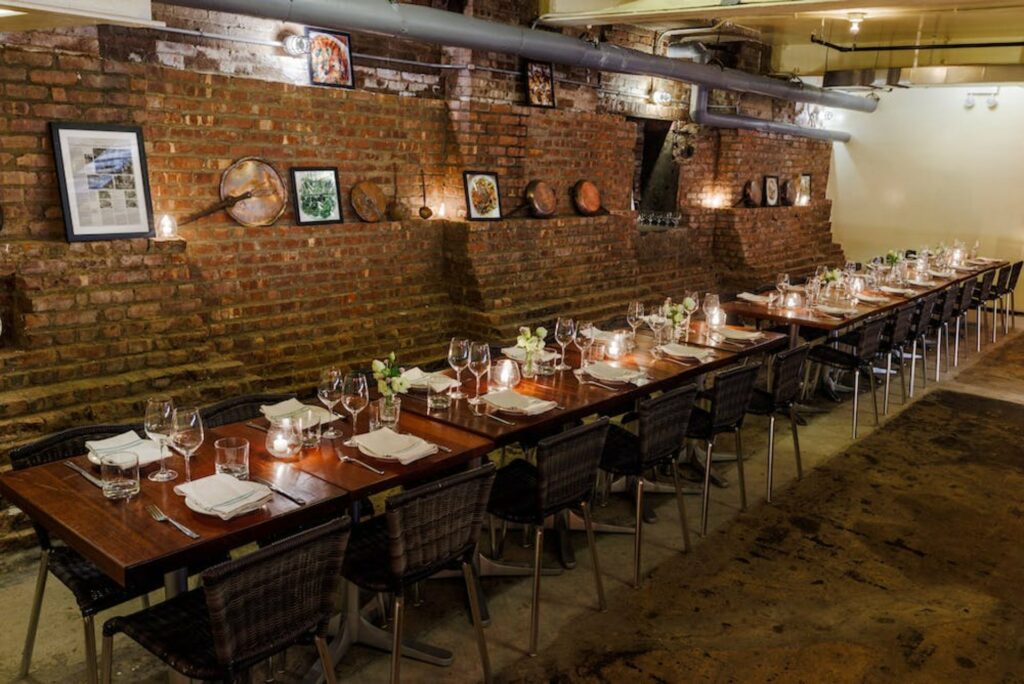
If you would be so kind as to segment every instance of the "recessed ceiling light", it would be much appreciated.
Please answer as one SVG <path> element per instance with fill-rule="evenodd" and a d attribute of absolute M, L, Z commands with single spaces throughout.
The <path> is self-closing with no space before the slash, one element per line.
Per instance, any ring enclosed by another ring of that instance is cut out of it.
<path fill-rule="evenodd" d="M 851 34 L 855 35 L 859 33 L 861 24 L 866 18 L 866 14 L 862 12 L 850 12 L 847 17 L 850 23 L 850 27 L 849 30 Z"/>

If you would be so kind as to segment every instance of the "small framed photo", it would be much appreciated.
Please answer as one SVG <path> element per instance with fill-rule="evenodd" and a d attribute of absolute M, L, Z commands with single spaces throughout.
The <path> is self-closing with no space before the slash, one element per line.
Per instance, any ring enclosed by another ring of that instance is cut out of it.
<path fill-rule="evenodd" d="M 552 108 L 556 106 L 554 77 L 553 72 L 553 64 L 549 62 L 540 62 L 526 61 L 525 68 L 528 102 L 531 106 Z"/>
<path fill-rule="evenodd" d="M 501 220 L 500 195 L 497 175 L 495 173 L 478 171 L 464 171 L 464 185 L 467 208 L 467 218 L 471 220 Z"/>
<path fill-rule="evenodd" d="M 774 207 L 779 206 L 779 180 L 778 176 L 765 176 L 763 183 L 764 189 L 763 196 L 764 206 L 769 207 Z"/>
<path fill-rule="evenodd" d="M 59 190 L 68 242 L 107 240 L 154 236 L 151 199 L 142 130 L 138 127 L 79 123 L 50 122 L 50 127 L 56 164 Z"/>
<path fill-rule="evenodd" d="M 800 174 L 797 196 L 797 205 L 805 205 L 810 204 L 812 187 L 812 174 Z"/>
<path fill-rule="evenodd" d="M 351 40 L 348 33 L 318 30 L 306 27 L 305 33 L 309 43 L 309 66 L 310 82 L 315 85 L 350 89 L 354 87 L 354 76 L 351 55 Z"/>
<path fill-rule="evenodd" d="M 340 197 L 337 168 L 327 168 L 296 167 L 290 170 L 295 217 L 295 222 L 300 225 L 326 224 L 344 222 Z"/>

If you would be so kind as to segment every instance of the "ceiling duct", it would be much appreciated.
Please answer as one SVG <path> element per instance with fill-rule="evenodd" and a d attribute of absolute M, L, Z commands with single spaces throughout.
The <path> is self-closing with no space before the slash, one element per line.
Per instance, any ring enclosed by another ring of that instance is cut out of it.
<path fill-rule="evenodd" d="M 856 69 L 827 71 L 823 76 L 823 88 L 832 88 L 854 89 L 859 88 L 870 89 L 900 86 L 901 68 L 890 68 L 888 69 Z"/>

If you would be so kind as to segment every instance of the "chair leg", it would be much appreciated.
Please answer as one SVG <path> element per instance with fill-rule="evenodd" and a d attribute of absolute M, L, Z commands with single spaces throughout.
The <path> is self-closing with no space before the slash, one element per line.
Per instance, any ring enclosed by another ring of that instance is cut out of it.
<path fill-rule="evenodd" d="M 1009 295 L 1010 301 L 1010 319 L 1011 329 L 1015 330 L 1016 316 L 1015 291 L 1011 291 Z"/>
<path fill-rule="evenodd" d="M 776 419 L 774 413 L 769 415 L 768 442 L 766 478 L 766 501 L 770 504 L 772 501 L 773 476 L 774 462 L 774 448 L 775 426 Z"/>
<path fill-rule="evenodd" d="M 83 619 L 83 624 L 85 643 L 87 674 L 87 682 L 90 684 L 98 684 L 98 662 L 96 648 L 96 644 L 94 622 L 93 616 L 85 616 Z"/>
<path fill-rule="evenodd" d="M 903 348 L 901 345 L 897 350 L 899 362 L 899 375 L 901 383 L 901 403 L 905 405 L 907 401 L 907 391 L 905 374 L 906 366 L 903 356 Z"/>
<path fill-rule="evenodd" d="M 684 545 L 684 553 L 689 552 L 691 545 L 690 529 L 689 528 L 681 485 L 679 480 L 677 462 L 673 460 L 671 467 L 676 496 L 677 504 L 679 511 L 680 522 Z"/>
<path fill-rule="evenodd" d="M 331 657 L 326 641 L 321 635 L 315 638 L 315 644 L 324 674 L 324 679 L 326 684 L 336 684 L 337 681 L 333 663 Z"/>
<path fill-rule="evenodd" d="M 737 455 L 737 472 L 740 486 L 741 506 L 741 510 L 745 511 L 747 508 L 747 497 L 745 484 L 744 461 L 742 450 L 741 430 L 738 427 L 735 432 L 735 443 Z"/>
<path fill-rule="evenodd" d="M 798 424 L 796 410 L 793 406 L 789 410 L 789 415 L 794 446 L 794 450 L 797 472 L 797 478 L 802 480 L 803 474 L 802 461 L 798 433 Z"/>
<path fill-rule="evenodd" d="M 860 379 L 860 372 L 859 369 L 854 372 L 854 387 L 852 405 L 852 438 L 857 439 L 858 425 L 859 393 Z"/>
<path fill-rule="evenodd" d="M 961 328 L 961 316 L 959 315 L 955 319 L 954 334 L 953 368 L 958 368 L 959 362 L 959 352 Z"/>
<path fill-rule="evenodd" d="M 607 606 L 604 592 L 593 527 L 591 511 L 589 502 L 581 502 L 581 507 L 583 514 L 587 539 L 593 565 L 598 602 L 599 612 L 606 612 Z"/>
<path fill-rule="evenodd" d="M 877 390 L 873 368 L 873 363 L 869 362 L 869 366 L 866 370 L 867 378 L 870 385 L 873 409 L 875 420 L 875 425 L 879 426 L 879 417 L 877 397 Z"/>
<path fill-rule="evenodd" d="M 927 333 L 921 337 L 922 343 L 922 352 L 921 356 L 922 360 L 922 386 L 927 389 L 928 375 L 928 364 L 927 341 Z"/>
<path fill-rule="evenodd" d="M 951 354 L 950 354 L 949 331 L 949 324 L 948 321 L 943 324 L 942 329 L 944 343 L 945 365 L 945 369 L 948 374 L 950 371 L 950 360 Z"/>
<path fill-rule="evenodd" d="M 110 684 L 112 679 L 112 650 L 113 636 L 107 636 L 105 635 L 103 639 L 102 652 L 102 673 L 101 671 L 102 684 Z"/>
<path fill-rule="evenodd" d="M 976 351 L 981 352 L 981 337 L 982 323 L 983 309 L 981 304 L 975 309 L 976 315 Z"/>
<path fill-rule="evenodd" d="M 34 596 L 31 609 L 29 621 L 19 674 L 19 678 L 27 677 L 31 663 L 41 610 L 41 605 L 45 590 L 48 573 L 49 551 L 44 549 L 41 553 Z"/>
<path fill-rule="evenodd" d="M 642 540 L 643 520 L 643 496 L 644 482 L 642 477 L 636 479 L 635 512 L 634 557 L 633 588 L 640 588 L 641 564 Z"/>
<path fill-rule="evenodd" d="M 535 656 L 537 652 L 539 625 L 539 610 L 542 556 L 543 552 L 543 542 L 544 528 L 541 524 L 536 526 L 535 535 L 534 563 L 533 572 L 533 584 L 529 649 L 529 656 Z"/>
<path fill-rule="evenodd" d="M 936 383 L 940 382 L 941 365 L 942 355 L 942 333 L 941 326 L 936 328 L 935 343 L 936 350 L 935 355 L 935 381 Z"/>
<path fill-rule="evenodd" d="M 991 324 L 991 342 L 996 343 L 996 335 L 998 322 L 999 308 L 999 298 L 992 299 Z"/>
<path fill-rule="evenodd" d="M 390 676 L 389 680 L 390 684 L 397 684 L 400 680 L 400 671 L 404 609 L 404 596 L 402 592 L 399 592 L 394 595 L 392 626 L 393 631 L 392 638 L 392 647 Z"/>
<path fill-rule="evenodd" d="M 883 409 L 883 414 L 888 416 L 889 408 L 890 384 L 890 378 L 892 370 L 892 358 L 893 354 L 891 350 L 890 350 L 886 357 L 885 379 L 884 386 Z"/>
<path fill-rule="evenodd" d="M 912 340 L 911 353 L 912 359 L 911 359 L 910 382 L 909 395 L 912 399 L 915 391 L 916 373 L 916 363 L 917 357 L 916 353 L 917 349 L 917 339 Z"/>
<path fill-rule="evenodd" d="M 708 522 L 710 487 L 713 447 L 713 438 L 707 442 L 705 454 L 706 458 L 702 498 L 701 521 L 701 536 L 706 537 Z"/>
<path fill-rule="evenodd" d="M 1004 336 L 1009 333 L 1009 294 L 1002 295 L 1003 326 Z"/>
<path fill-rule="evenodd" d="M 485 684 L 491 684 L 491 674 L 489 658 L 480 609 L 479 597 L 477 593 L 477 584 L 472 564 L 463 561 L 462 567 L 468 595 L 476 638 L 483 671 Z"/>

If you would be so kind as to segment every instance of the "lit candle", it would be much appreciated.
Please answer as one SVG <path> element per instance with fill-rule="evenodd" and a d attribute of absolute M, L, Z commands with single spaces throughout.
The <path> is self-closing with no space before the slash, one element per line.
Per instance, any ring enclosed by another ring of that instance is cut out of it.
<path fill-rule="evenodd" d="M 500 390 L 510 389 L 519 384 L 521 377 L 518 365 L 513 361 L 509 359 L 501 359 L 495 366 L 495 371 L 493 374 L 496 378 L 494 382 L 495 389 Z"/>
<path fill-rule="evenodd" d="M 709 315 L 708 321 L 709 325 L 713 330 L 725 324 L 726 316 L 724 311 L 719 310 Z"/>
<path fill-rule="evenodd" d="M 607 356 L 612 359 L 619 359 L 623 354 L 625 345 L 622 333 L 615 333 L 609 343 L 606 350 Z"/>
<path fill-rule="evenodd" d="M 787 309 L 794 309 L 800 306 L 802 302 L 799 294 L 795 292 L 790 292 L 785 295 L 785 302 L 784 304 Z"/>
<path fill-rule="evenodd" d="M 273 446 L 273 450 L 277 453 L 286 453 L 288 449 L 288 441 L 283 435 L 279 435 L 274 439 Z"/>
<path fill-rule="evenodd" d="M 173 239 L 177 237 L 177 223 L 175 219 L 168 214 L 164 214 L 161 218 L 158 224 L 158 228 L 157 232 L 160 239 Z"/>
<path fill-rule="evenodd" d="M 438 211 L 438 215 L 441 219 L 446 217 L 446 207 L 445 202 L 441 201 Z"/>

